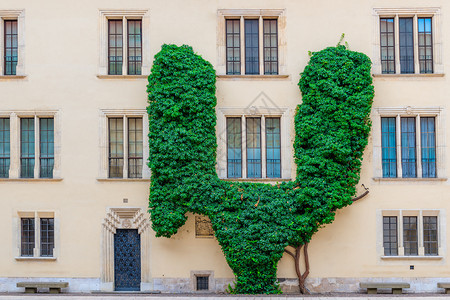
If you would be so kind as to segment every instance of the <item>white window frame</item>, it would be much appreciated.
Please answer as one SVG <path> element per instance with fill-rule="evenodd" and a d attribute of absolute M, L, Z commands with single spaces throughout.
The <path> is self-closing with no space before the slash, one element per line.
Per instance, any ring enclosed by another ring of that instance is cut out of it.
<path fill-rule="evenodd" d="M 54 110 L 36 111 L 0 111 L 0 118 L 10 118 L 10 161 L 9 178 L 1 178 L 0 180 L 31 180 L 54 181 L 62 180 L 61 169 L 61 123 L 59 110 Z M 20 122 L 20 118 L 34 118 L 35 151 L 35 155 L 34 178 L 21 178 L 20 175 L 20 137 L 21 133 Z M 54 157 L 53 178 L 39 178 L 40 168 L 40 141 L 39 139 L 40 135 L 40 118 L 54 118 Z"/>
<path fill-rule="evenodd" d="M 24 55 L 25 51 L 25 10 L 0 10 L 0 77 L 9 77 L 7 78 L 13 77 L 18 78 L 25 77 L 25 72 L 24 63 L 25 59 Z M 18 60 L 16 68 L 16 75 L 5 75 L 4 64 L 4 33 L 5 35 L 4 26 L 4 20 L 17 20 L 18 30 Z"/>
<path fill-rule="evenodd" d="M 441 10 L 439 7 L 426 7 L 422 8 L 373 8 L 373 27 L 374 25 L 373 47 L 372 70 L 375 75 L 388 76 L 394 76 L 398 75 L 405 76 L 439 76 L 444 74 L 444 65 L 442 61 Z M 411 17 L 415 20 L 413 21 L 414 41 L 414 74 L 401 74 L 399 48 L 399 31 L 398 20 L 403 17 Z M 433 73 L 429 74 L 421 74 L 420 69 L 418 53 L 418 32 L 417 19 L 421 17 L 432 17 L 432 23 L 433 57 Z M 395 54 L 395 74 L 382 74 L 381 54 L 380 43 L 380 18 L 394 18 L 394 32 Z"/>
<path fill-rule="evenodd" d="M 378 255 L 381 261 L 400 260 L 412 260 L 416 259 L 441 260 L 445 255 L 446 217 L 444 210 L 436 209 L 387 209 L 385 210 L 377 210 L 377 249 Z M 417 216 L 418 247 L 418 256 L 404 255 L 403 239 L 403 216 Z M 397 217 L 397 230 L 398 252 L 397 256 L 384 256 L 383 237 L 383 217 L 387 217 L 389 216 L 393 216 Z M 425 252 L 423 236 L 423 216 L 436 216 L 438 225 L 437 227 L 438 235 L 437 239 L 438 245 L 438 255 L 425 255 Z"/>
<path fill-rule="evenodd" d="M 60 226 L 59 222 L 59 218 L 56 217 L 56 213 L 53 211 L 18 211 L 16 216 L 13 221 L 14 231 L 18 233 L 14 236 L 16 237 L 16 242 L 12 244 L 15 245 L 13 251 L 15 260 L 19 261 L 36 260 L 55 261 L 59 255 L 60 236 L 59 231 Z M 40 218 L 54 218 L 54 241 L 53 256 L 49 257 L 45 256 L 40 256 L 41 237 L 40 236 Z M 35 246 L 33 252 L 33 256 L 21 256 L 21 229 L 22 231 L 21 220 L 23 218 L 33 218 L 35 221 Z"/>
<path fill-rule="evenodd" d="M 217 33 L 217 55 L 218 59 L 216 67 L 217 74 L 220 76 L 237 77 L 253 77 L 257 76 L 266 77 L 285 77 L 287 73 L 287 59 L 286 55 L 287 51 L 286 40 L 286 13 L 284 9 L 219 9 L 217 13 L 218 22 Z M 263 19 L 278 19 L 278 75 L 264 75 Z M 240 29 L 241 75 L 226 75 L 226 19 L 240 19 Z M 245 75 L 245 39 L 244 20 L 247 19 L 259 19 L 259 75 Z"/>
<path fill-rule="evenodd" d="M 99 10 L 100 18 L 100 26 L 99 47 L 100 51 L 99 56 L 99 64 L 98 77 L 102 78 L 103 77 L 142 77 L 146 78 L 150 72 L 152 60 L 151 62 L 152 57 L 150 56 L 149 13 L 149 9 L 145 9 L 141 10 Z M 108 75 L 108 20 L 114 20 L 123 20 L 123 50 L 122 75 Z M 142 19 L 142 60 L 141 75 L 128 75 L 127 48 L 127 19 L 134 20 Z"/>
<path fill-rule="evenodd" d="M 291 180 L 291 160 L 292 162 L 289 133 L 291 129 L 290 122 L 290 110 L 286 108 L 271 107 L 273 108 L 252 106 L 247 108 L 217 108 L 217 128 L 218 142 L 217 169 L 219 178 L 223 179 L 253 181 L 263 180 L 268 181 Z M 265 124 L 264 120 L 268 117 L 280 117 L 281 157 L 281 178 L 268 178 L 266 175 L 265 131 Z M 246 153 L 246 134 L 245 119 L 248 117 L 261 117 L 261 144 L 262 178 L 247 178 Z M 230 117 L 240 117 L 242 121 L 241 129 L 242 133 L 242 178 L 227 178 L 227 132 L 226 119 Z"/>
<path fill-rule="evenodd" d="M 406 106 L 404 107 L 382 107 L 374 108 L 372 112 L 372 126 L 373 148 L 373 171 L 374 175 L 373 179 L 376 181 L 412 181 L 416 180 L 443 181 L 447 180 L 447 176 L 445 166 L 445 143 L 444 126 L 445 122 L 442 107 L 416 107 Z M 412 117 L 416 118 L 416 159 L 417 163 L 416 170 L 417 177 L 413 178 L 402 178 L 401 153 L 401 140 L 400 119 L 403 117 Z M 381 125 L 381 117 L 396 117 L 396 133 L 397 165 L 397 178 L 383 178 L 382 164 Z M 422 172 L 420 127 L 420 117 L 435 117 L 435 123 L 436 157 L 436 178 L 422 178 Z"/>
<path fill-rule="evenodd" d="M 126 180 L 133 181 L 148 180 L 150 177 L 150 169 L 147 164 L 149 156 L 148 133 L 148 117 L 146 109 L 102 109 L 100 112 L 100 137 L 99 141 L 100 153 L 100 161 L 99 176 L 98 180 Z M 128 178 L 128 148 L 126 145 L 125 141 L 128 141 L 128 118 L 134 118 L 132 117 L 143 118 L 143 155 L 142 178 Z M 123 118 L 124 122 L 124 161 L 123 178 L 109 178 L 109 132 L 108 119 L 110 118 Z"/>

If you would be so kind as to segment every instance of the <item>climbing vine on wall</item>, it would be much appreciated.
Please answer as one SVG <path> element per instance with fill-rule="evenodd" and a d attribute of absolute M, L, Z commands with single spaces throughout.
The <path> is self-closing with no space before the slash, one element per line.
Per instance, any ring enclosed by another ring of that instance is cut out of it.
<path fill-rule="evenodd" d="M 309 242 L 313 234 L 323 225 L 333 222 L 336 210 L 351 204 L 359 178 L 362 156 L 367 143 L 370 126 L 369 116 L 374 94 L 370 72 L 371 62 L 366 55 L 348 50 L 345 46 L 332 47 L 313 53 L 298 83 L 302 93 L 302 103 L 297 108 L 295 119 L 295 161 L 297 165 L 297 176 L 295 180 L 274 185 L 258 183 L 233 182 L 219 180 L 215 170 L 216 158 L 215 72 L 211 64 L 195 53 L 190 46 L 163 45 L 161 50 L 155 57 L 147 88 L 148 94 L 149 136 L 150 154 L 149 165 L 152 170 L 149 206 L 153 228 L 157 236 L 170 237 L 186 222 L 186 212 L 202 214 L 210 218 L 217 239 L 228 263 L 235 275 L 234 293 L 281 293 L 276 279 L 277 265 L 287 247 L 291 246 L 298 249 Z"/>

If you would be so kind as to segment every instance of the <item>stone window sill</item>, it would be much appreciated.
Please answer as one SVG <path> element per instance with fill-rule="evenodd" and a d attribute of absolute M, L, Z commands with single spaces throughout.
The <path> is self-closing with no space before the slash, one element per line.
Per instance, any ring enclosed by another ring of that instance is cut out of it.
<path fill-rule="evenodd" d="M 55 257 L 15 257 L 15 260 L 20 261 L 55 261 L 58 259 Z"/>
<path fill-rule="evenodd" d="M 0 75 L 0 81 L 18 80 L 24 79 L 27 78 L 27 75 Z"/>
<path fill-rule="evenodd" d="M 401 78 L 405 79 L 416 78 L 428 78 L 443 77 L 446 75 L 442 73 L 434 73 L 432 74 L 373 74 L 371 75 L 375 78 L 385 78 L 383 79 L 390 78 Z"/>
<path fill-rule="evenodd" d="M 222 178 L 221 180 L 234 182 L 232 181 L 241 182 L 287 182 L 291 181 L 291 179 L 277 178 Z"/>
<path fill-rule="evenodd" d="M 128 79 L 126 80 L 147 79 L 148 77 L 148 75 L 97 75 L 97 78 L 102 79 Z"/>
<path fill-rule="evenodd" d="M 284 80 L 289 79 L 289 75 L 216 75 L 217 79 L 226 80 Z"/>
<path fill-rule="evenodd" d="M 447 181 L 448 178 L 387 178 L 375 177 L 374 176 L 373 181 L 380 182 L 404 182 L 402 183 L 411 182 L 440 182 Z"/>
<path fill-rule="evenodd" d="M 443 259 L 443 256 L 381 256 L 381 259 L 386 260 L 439 260 Z"/>
<path fill-rule="evenodd" d="M 102 182 L 150 182 L 150 179 L 148 178 L 97 178 L 97 181 Z"/>
<path fill-rule="evenodd" d="M 63 178 L 0 178 L 0 182 L 9 182 L 13 181 L 22 182 L 58 182 L 63 180 Z"/>

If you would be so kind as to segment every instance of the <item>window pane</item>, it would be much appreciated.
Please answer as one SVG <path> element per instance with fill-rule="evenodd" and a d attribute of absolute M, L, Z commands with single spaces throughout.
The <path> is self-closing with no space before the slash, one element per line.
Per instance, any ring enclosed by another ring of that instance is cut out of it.
<path fill-rule="evenodd" d="M 420 117 L 421 129 L 421 141 L 422 167 L 422 178 L 432 178 L 436 177 L 436 153 L 435 130 L 435 117 Z"/>
<path fill-rule="evenodd" d="M 109 20 L 108 23 L 108 75 L 122 75 L 122 58 L 123 48 L 122 20 Z"/>
<path fill-rule="evenodd" d="M 34 119 L 35 118 L 20 118 L 21 128 L 21 143 L 20 141 L 21 149 L 21 170 L 20 174 L 21 178 L 34 178 L 35 153 Z"/>
<path fill-rule="evenodd" d="M 53 255 L 54 243 L 54 219 L 52 218 L 41 218 L 40 221 L 40 253 L 41 251 L 40 256 L 45 257 L 52 257 Z"/>
<path fill-rule="evenodd" d="M 141 31 L 142 21 L 140 20 L 128 20 L 128 75 L 141 75 L 141 71 L 142 59 Z"/>
<path fill-rule="evenodd" d="M 123 118 L 108 118 L 109 124 L 109 178 L 123 178 L 123 125 Z"/>
<path fill-rule="evenodd" d="M 18 44 L 17 39 L 18 41 L 17 26 L 17 20 L 5 20 L 4 23 L 5 32 L 4 33 L 4 75 L 16 75 L 16 68 L 18 60 L 18 56 L 17 54 L 18 48 Z"/>
<path fill-rule="evenodd" d="M 53 178 L 54 156 L 54 118 L 41 118 L 40 121 L 40 178 Z"/>
<path fill-rule="evenodd" d="M 266 132 L 266 160 L 267 178 L 281 178 L 281 150 L 280 127 L 280 118 L 265 118 Z"/>
<path fill-rule="evenodd" d="M 21 256 L 33 256 L 33 252 L 35 245 L 35 222 L 34 218 L 21 218 Z"/>
<path fill-rule="evenodd" d="M 406 118 L 401 118 L 401 142 L 402 152 L 402 177 L 417 177 L 416 172 L 416 138 L 415 121 L 416 121 L 414 117 L 410 117 Z"/>
<path fill-rule="evenodd" d="M 227 174 L 228 178 L 242 178 L 242 150 L 241 143 L 242 145 L 241 124 L 241 118 L 227 118 Z"/>
<path fill-rule="evenodd" d="M 394 256 L 398 255 L 398 241 L 397 236 L 398 238 L 397 229 L 397 217 L 393 216 L 391 217 L 383 217 L 383 239 L 384 255 L 389 256 Z"/>
<path fill-rule="evenodd" d="M 395 51 L 394 46 L 395 48 L 394 39 L 394 18 L 380 18 L 380 38 L 382 71 L 383 74 L 395 74 Z"/>
<path fill-rule="evenodd" d="M 128 178 L 142 178 L 143 154 L 143 127 L 142 118 L 128 118 Z"/>
<path fill-rule="evenodd" d="M 403 217 L 403 239 L 404 249 L 405 255 L 418 255 L 418 245 L 417 222 L 417 217 L 413 216 L 414 217 Z"/>
<path fill-rule="evenodd" d="M 426 18 L 418 18 L 418 28 L 419 46 L 418 44 L 419 50 L 419 57 L 420 73 L 433 73 L 433 55 L 432 32 L 432 20 L 431 16 Z"/>
<path fill-rule="evenodd" d="M 381 118 L 382 124 L 382 161 L 383 177 L 397 177 L 396 147 L 396 118 Z"/>
<path fill-rule="evenodd" d="M 269 75 L 278 74 L 278 40 L 277 23 L 276 19 L 269 20 L 268 19 L 263 20 L 264 40 L 264 73 Z"/>
<path fill-rule="evenodd" d="M 245 69 L 246 74 L 259 74 L 259 19 L 245 19 Z"/>
<path fill-rule="evenodd" d="M 247 146 L 247 178 L 258 178 L 262 177 L 261 170 L 261 118 L 246 118 L 246 126 L 247 134 L 246 138 Z"/>
<path fill-rule="evenodd" d="M 435 216 L 427 216 L 423 217 L 423 235 L 425 255 L 438 255 L 438 234 L 437 229 L 438 231 L 437 217 Z"/>
<path fill-rule="evenodd" d="M 0 118 L 0 178 L 9 178 L 10 158 L 10 118 Z"/>
<path fill-rule="evenodd" d="M 241 72 L 240 43 L 240 20 L 228 19 L 226 22 L 226 41 L 227 63 L 227 74 L 233 75 L 234 74 L 240 74 Z"/>
<path fill-rule="evenodd" d="M 414 53 L 413 30 L 413 18 L 399 18 L 399 39 L 400 59 L 401 73 L 403 74 L 410 73 L 414 73 Z"/>

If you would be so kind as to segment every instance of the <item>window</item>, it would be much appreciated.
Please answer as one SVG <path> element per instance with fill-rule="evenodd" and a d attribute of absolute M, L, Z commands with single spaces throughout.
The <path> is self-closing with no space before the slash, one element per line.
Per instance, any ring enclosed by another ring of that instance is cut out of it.
<path fill-rule="evenodd" d="M 100 42 L 101 47 L 99 76 L 106 75 L 131 75 L 138 76 L 144 74 L 148 74 L 150 71 L 151 57 L 142 55 L 150 52 L 148 41 L 148 19 L 149 15 L 147 10 L 135 10 L 131 11 L 123 10 L 100 10 L 102 20 Z"/>
<path fill-rule="evenodd" d="M 379 117 L 374 124 L 374 130 L 378 130 L 381 134 L 374 139 L 375 177 L 388 178 L 444 178 L 444 167 L 439 159 L 443 155 L 441 147 L 439 146 L 443 129 L 440 120 L 440 108 L 417 108 L 407 107 L 405 108 L 376 108 L 375 111 L 378 111 Z M 376 150 L 379 146 L 381 151 Z"/>
<path fill-rule="evenodd" d="M 9 178 L 10 160 L 10 118 L 0 118 L 0 178 Z"/>
<path fill-rule="evenodd" d="M 54 214 L 51 212 L 19 212 L 19 220 L 20 242 L 19 240 L 20 248 L 20 258 L 26 258 L 41 257 L 54 258 L 55 240 L 55 223 Z"/>
<path fill-rule="evenodd" d="M 16 70 L 18 59 L 18 24 L 17 20 L 5 20 L 4 23 L 4 75 L 16 75 Z"/>
<path fill-rule="evenodd" d="M 417 8 L 413 9 L 374 9 L 379 26 L 379 38 L 377 42 L 377 47 L 379 51 L 375 56 L 380 58 L 378 63 L 375 59 L 374 66 L 374 71 L 383 74 L 420 74 L 443 73 L 443 69 L 440 55 L 439 30 L 436 30 L 436 26 L 440 24 L 440 10 L 435 8 Z"/>
<path fill-rule="evenodd" d="M 219 42 L 218 48 L 219 60 L 218 73 L 229 75 L 278 75 L 285 72 L 284 58 L 286 49 L 284 42 L 285 33 L 280 24 L 285 22 L 284 10 L 228 10 L 219 10 L 219 36 L 222 37 Z"/>
<path fill-rule="evenodd" d="M 24 38 L 23 34 L 24 30 L 24 10 L 0 10 L 0 76 L 24 76 L 23 68 Z"/>
<path fill-rule="evenodd" d="M 439 256 L 439 237 L 438 233 L 439 221 L 439 211 L 413 211 L 402 210 L 398 211 L 383 211 L 383 250 L 384 256 Z"/>
<path fill-rule="evenodd" d="M 208 286 L 209 276 L 196 276 L 196 286 L 198 291 L 203 290 L 209 290 L 209 284 Z"/>

